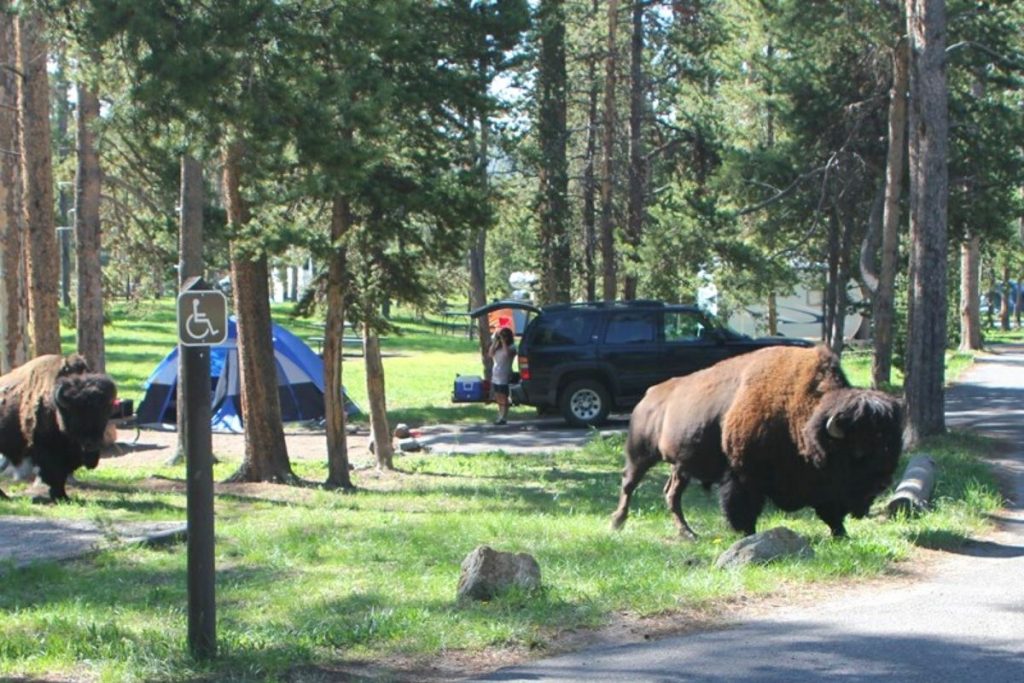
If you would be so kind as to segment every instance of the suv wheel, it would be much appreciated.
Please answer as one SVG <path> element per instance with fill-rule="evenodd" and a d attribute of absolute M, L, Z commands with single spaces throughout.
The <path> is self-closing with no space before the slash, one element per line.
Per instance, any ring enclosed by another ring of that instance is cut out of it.
<path fill-rule="evenodd" d="M 569 384 L 563 391 L 559 400 L 560 409 L 565 420 L 571 425 L 588 427 L 603 424 L 611 409 L 609 393 L 602 383 L 592 380 L 578 380 Z"/>

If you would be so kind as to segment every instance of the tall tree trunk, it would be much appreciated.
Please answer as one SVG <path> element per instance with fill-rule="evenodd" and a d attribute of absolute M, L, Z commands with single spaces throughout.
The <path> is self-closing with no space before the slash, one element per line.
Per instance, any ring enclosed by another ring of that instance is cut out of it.
<path fill-rule="evenodd" d="M 773 292 L 768 294 L 767 305 L 767 334 L 770 336 L 774 336 L 778 334 L 778 313 L 777 298 L 776 294 Z"/>
<path fill-rule="evenodd" d="M 646 209 L 645 202 L 646 168 L 643 145 L 643 125 L 645 101 L 645 88 L 643 72 L 644 28 L 644 8 L 647 0 L 633 0 L 632 11 L 632 29 L 630 47 L 629 171 L 628 176 L 628 211 L 627 230 L 629 249 L 627 253 L 630 264 L 625 269 L 623 288 L 623 299 L 632 300 L 637 297 L 638 275 L 640 259 L 639 251 L 643 237 Z"/>
<path fill-rule="evenodd" d="M 617 54 L 618 0 L 609 0 L 607 12 L 607 51 L 605 61 L 604 121 L 602 137 L 603 161 L 601 183 L 601 205 L 600 238 L 602 258 L 602 295 L 605 300 L 614 300 L 616 296 L 616 269 L 613 214 L 614 204 L 615 143 L 617 120 L 616 95 L 617 67 Z"/>
<path fill-rule="evenodd" d="M 59 265 L 54 220 L 54 200 L 49 103 L 49 81 L 47 73 L 47 45 L 43 34 L 44 25 L 42 16 L 35 11 L 15 16 L 16 43 L 18 47 L 17 68 L 21 75 L 19 81 L 19 116 L 22 156 L 22 175 L 25 199 L 23 205 L 27 230 L 27 266 L 29 319 L 33 356 L 51 353 L 61 353 L 59 310 Z"/>
<path fill-rule="evenodd" d="M 363 322 L 363 339 L 367 395 L 370 411 L 371 432 L 378 469 L 385 470 L 392 470 L 394 452 L 386 408 L 386 399 L 385 380 L 378 335 L 371 330 L 371 326 Z"/>
<path fill-rule="evenodd" d="M 470 250 L 470 307 L 474 309 L 486 304 L 486 272 L 485 268 L 486 244 L 488 225 L 482 225 L 477 228 Z M 490 197 L 488 172 L 489 154 L 489 118 L 485 110 L 481 109 L 478 114 L 480 128 L 476 152 L 476 171 L 480 189 L 484 197 Z M 490 339 L 490 334 L 487 316 L 480 316 L 476 322 L 476 334 L 484 378 L 491 379 L 491 364 L 487 355 Z M 482 59 L 479 68 L 481 79 L 485 77 L 487 69 L 486 64 Z"/>
<path fill-rule="evenodd" d="M 905 38 L 897 42 L 893 57 L 893 83 L 890 92 L 888 119 L 888 149 L 886 161 L 886 172 L 881 259 L 878 284 L 873 300 L 874 352 L 872 367 L 872 387 L 879 388 L 891 382 L 892 357 L 894 333 L 894 313 L 895 281 L 899 256 L 900 203 L 905 160 L 907 113 L 907 92 L 909 85 L 909 46 Z"/>
<path fill-rule="evenodd" d="M 326 313 L 324 341 L 324 385 L 328 474 L 324 486 L 329 489 L 339 489 L 350 491 L 356 489 L 351 480 L 347 449 L 346 418 L 343 392 L 343 349 L 347 252 L 344 240 L 351 224 L 351 212 L 347 200 L 340 195 L 333 199 L 330 231 L 332 251 L 328 265 L 328 276 L 326 296 Z"/>
<path fill-rule="evenodd" d="M 541 268 L 541 294 L 543 303 L 564 302 L 570 300 L 571 269 L 567 266 L 570 262 L 568 188 L 568 167 L 566 154 L 567 134 L 566 122 L 567 106 L 564 0 L 542 0 L 538 14 L 541 46 L 538 74 L 538 134 L 541 151 L 541 162 L 539 171 L 540 201 L 539 239 Z"/>
<path fill-rule="evenodd" d="M 1012 295 L 1010 280 L 1010 269 L 1008 265 L 1003 265 L 1001 292 L 999 314 L 1000 326 L 1003 331 L 1010 331 L 1010 299 Z"/>
<path fill-rule="evenodd" d="M 231 481 L 269 481 L 292 484 L 296 479 L 291 470 L 283 429 L 272 339 L 268 284 L 269 267 L 265 253 L 255 256 L 243 252 L 237 243 L 231 243 L 230 269 L 237 324 L 237 350 L 240 368 L 240 390 L 244 428 L 244 457 L 239 469 L 230 477 Z M 243 144 L 235 141 L 226 148 L 223 161 L 223 185 L 228 222 L 237 228 L 246 225 L 250 219 L 250 211 L 239 191 Z"/>
<path fill-rule="evenodd" d="M 299 293 L 299 285 L 298 281 L 299 277 L 299 268 L 294 265 L 288 267 L 289 277 L 290 279 L 286 281 L 288 288 L 288 298 L 292 301 L 298 301 Z"/>
<path fill-rule="evenodd" d="M 981 350 L 982 346 L 980 311 L 980 236 L 969 233 L 961 246 L 960 324 L 960 339 L 959 350 L 964 351 Z"/>
<path fill-rule="evenodd" d="M 831 348 L 833 347 L 833 338 L 834 320 L 837 308 L 838 292 L 837 285 L 839 266 L 839 238 L 840 226 L 834 209 L 828 220 L 827 267 L 824 297 L 824 310 L 822 336 L 824 343 Z"/>
<path fill-rule="evenodd" d="M 947 281 L 948 130 L 948 94 L 945 70 L 946 13 L 944 0 L 907 0 L 906 7 L 910 41 L 909 82 L 910 86 L 909 115 L 910 200 L 911 226 L 910 284 L 905 392 L 906 402 L 906 441 L 913 445 L 922 438 L 944 432 L 944 356 L 946 343 Z"/>
<path fill-rule="evenodd" d="M 71 229 L 70 215 L 72 206 L 72 197 L 65 187 L 66 183 L 58 183 L 57 211 L 57 235 L 60 269 L 60 297 L 61 305 L 66 308 L 71 308 Z M 58 155 L 58 164 L 63 164 L 70 154 L 69 141 L 69 128 L 71 109 L 69 100 L 70 84 L 67 80 L 63 53 L 58 58 L 59 64 L 55 80 L 54 96 Z"/>
<path fill-rule="evenodd" d="M 597 79 L 597 57 L 591 54 L 587 59 L 588 79 L 589 83 L 586 146 L 582 184 L 583 200 L 582 217 L 583 265 L 584 288 L 587 301 L 594 301 L 596 297 L 596 197 L 597 190 L 595 171 L 598 131 L 598 108 L 599 86 Z M 598 0 L 592 0 L 592 12 L 596 18 L 599 8 Z"/>
<path fill-rule="evenodd" d="M 0 274 L 0 373 L 5 373 L 25 362 L 28 352 L 23 250 L 24 225 L 22 216 L 20 197 L 22 189 L 19 167 L 17 110 L 18 106 L 16 75 L 14 70 L 0 66 Z M 10 4 L 7 0 L 0 0 L 0 65 L 13 65 L 16 61 L 15 36 L 13 15 L 8 12 Z"/>
<path fill-rule="evenodd" d="M 104 315 L 102 283 L 100 204 L 102 174 L 93 127 L 99 117 L 100 107 L 96 93 L 80 84 L 77 90 L 77 139 L 76 146 L 77 160 L 75 206 L 75 224 L 78 271 L 76 317 L 77 349 L 97 371 L 105 371 L 105 348 L 103 324 Z"/>

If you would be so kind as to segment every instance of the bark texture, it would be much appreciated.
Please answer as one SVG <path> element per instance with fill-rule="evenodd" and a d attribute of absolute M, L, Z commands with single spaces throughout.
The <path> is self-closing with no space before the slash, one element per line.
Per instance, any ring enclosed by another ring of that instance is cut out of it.
<path fill-rule="evenodd" d="M 75 227 L 78 270 L 77 287 L 76 327 L 78 351 L 89 361 L 91 367 L 98 372 L 105 372 L 105 348 L 103 324 L 104 315 L 102 281 L 100 204 L 102 175 L 93 127 L 99 117 L 100 105 L 96 93 L 83 85 L 77 88 L 77 130 L 76 147 L 77 159 L 75 205 Z"/>
<path fill-rule="evenodd" d="M 616 295 L 616 261 L 615 256 L 613 203 L 614 199 L 615 145 L 617 118 L 616 95 L 617 69 L 617 54 L 618 0 L 609 0 L 607 12 L 607 50 L 605 66 L 604 117 L 602 136 L 602 154 L 600 236 L 602 260 L 602 295 L 605 300 L 614 300 Z"/>
<path fill-rule="evenodd" d="M 23 251 L 24 226 L 20 198 L 21 191 L 19 143 L 17 119 L 17 86 L 15 70 L 0 67 L 0 274 L 0 373 L 4 374 L 24 363 L 27 357 L 26 310 Z M 15 37 L 13 17 L 8 11 L 10 4 L 7 0 L 0 0 L 0 65 L 10 65 L 16 62 Z"/>
<path fill-rule="evenodd" d="M 909 444 L 916 444 L 924 437 L 944 433 L 944 356 L 946 343 L 947 275 L 948 137 L 948 94 L 945 67 L 946 12 L 944 0 L 907 0 L 906 4 L 910 49 L 909 72 L 910 96 L 909 104 L 910 232 L 911 251 L 909 273 L 910 282 L 905 390 L 906 406 L 906 439 Z"/>
<path fill-rule="evenodd" d="M 344 239 L 351 223 L 349 203 L 339 195 L 332 202 L 331 234 L 332 250 L 328 266 L 328 276 L 326 296 L 326 313 L 323 356 L 324 366 L 325 407 L 328 472 L 325 486 L 332 489 L 355 490 L 351 479 L 347 449 L 346 420 L 342 391 L 343 381 L 343 346 L 345 310 L 345 292 L 347 257 Z"/>
<path fill-rule="evenodd" d="M 22 155 L 21 164 L 24 198 L 22 209 L 25 215 L 27 256 L 28 301 L 32 356 L 61 353 L 59 326 L 59 262 L 54 220 L 54 199 L 50 126 L 49 83 L 47 68 L 48 49 L 43 33 L 45 22 L 37 11 L 16 15 L 14 20 L 18 55 L 17 66 L 19 73 L 19 123 Z"/>
<path fill-rule="evenodd" d="M 596 198 L 597 190 L 595 169 L 597 152 L 598 126 L 598 111 L 599 89 L 597 79 L 597 58 L 593 55 L 589 55 L 587 65 L 588 81 L 589 87 L 588 98 L 586 144 L 582 184 L 583 202 L 582 214 L 583 270 L 586 301 L 593 301 L 596 297 Z M 592 11 L 596 17 L 599 8 L 598 0 L 592 0 Z"/>
<path fill-rule="evenodd" d="M 881 255 L 878 281 L 873 300 L 873 328 L 874 350 L 872 369 L 872 386 L 877 389 L 889 383 L 891 378 L 895 315 L 894 311 L 895 281 L 899 257 L 900 203 L 905 158 L 907 115 L 906 95 L 909 84 L 908 59 L 908 42 L 904 39 L 899 41 L 893 55 L 893 83 L 890 92 L 888 119 L 888 146 L 883 211 Z"/>
<path fill-rule="evenodd" d="M 630 300 L 636 299 L 638 283 L 639 250 L 643 236 L 646 212 L 645 190 L 646 184 L 646 166 L 643 144 L 643 131 L 645 100 L 645 89 L 643 69 L 644 33 L 644 0 L 634 0 L 632 7 L 632 27 L 630 47 L 629 147 L 628 202 L 627 237 L 629 245 L 628 255 L 631 262 L 623 278 L 623 299 Z"/>
<path fill-rule="evenodd" d="M 243 252 L 239 244 L 232 242 L 231 247 L 231 276 L 238 335 L 237 341 L 240 370 L 240 390 L 244 428 L 245 453 L 240 468 L 230 479 L 237 481 L 265 481 L 292 483 L 296 480 L 291 470 L 283 431 L 272 341 L 269 299 L 269 266 L 265 255 L 254 256 Z M 241 194 L 240 179 L 244 146 L 237 142 L 229 145 L 225 151 L 223 162 L 223 184 L 228 221 L 235 226 L 244 226 L 250 219 L 249 209 Z"/>
<path fill-rule="evenodd" d="M 961 246 L 960 320 L 960 336 L 959 351 L 971 351 L 982 350 L 982 341 L 980 311 L 980 236 L 969 234 Z"/>
<path fill-rule="evenodd" d="M 363 329 L 363 340 L 366 369 L 366 384 L 370 413 L 371 432 L 378 469 L 385 470 L 394 469 L 393 462 L 394 449 L 387 417 L 385 380 L 378 335 L 364 324 Z"/>
<path fill-rule="evenodd" d="M 570 262 L 568 187 L 568 169 L 566 153 L 567 137 L 567 90 L 564 4 L 562 0 L 543 0 L 538 15 L 540 26 L 541 44 L 538 77 L 539 108 L 538 117 L 538 132 L 542 157 L 539 172 L 539 239 L 541 267 L 541 297 L 543 303 L 565 302 L 570 299 L 571 268 L 567 267 Z"/>

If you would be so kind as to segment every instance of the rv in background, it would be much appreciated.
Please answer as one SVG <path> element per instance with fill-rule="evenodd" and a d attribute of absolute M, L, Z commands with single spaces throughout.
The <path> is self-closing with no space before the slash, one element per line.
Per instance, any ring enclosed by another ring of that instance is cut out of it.
<path fill-rule="evenodd" d="M 824 294 L 822 290 L 797 287 L 793 294 L 776 297 L 777 322 L 777 333 L 783 336 L 819 340 L 823 338 L 824 311 Z M 753 303 L 739 307 L 730 313 L 726 323 L 734 330 L 753 337 L 768 335 L 767 307 L 766 303 Z M 867 338 L 867 320 L 859 311 L 855 310 L 846 316 L 844 323 L 844 339 Z M 701 304 L 713 312 L 717 312 L 717 292 L 712 285 L 702 290 L 700 294 Z M 852 280 L 847 289 L 847 296 L 852 304 L 860 303 L 863 298 L 858 284 Z"/>

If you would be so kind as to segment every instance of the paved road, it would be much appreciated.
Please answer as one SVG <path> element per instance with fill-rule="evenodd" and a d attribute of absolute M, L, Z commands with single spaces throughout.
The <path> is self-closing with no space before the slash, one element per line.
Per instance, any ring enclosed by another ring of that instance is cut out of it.
<path fill-rule="evenodd" d="M 1005 683 L 1024 681 L 1024 449 L 997 463 L 1008 473 L 1013 499 L 1000 516 L 1000 531 L 987 539 L 969 543 L 934 568 L 926 579 L 911 585 L 871 591 L 858 590 L 810 607 L 788 609 L 726 629 L 619 647 L 590 650 L 497 671 L 484 679 L 495 681 L 780 681 L 921 681 Z M 1006 347 L 999 355 L 980 359 L 962 383 L 947 392 L 948 424 L 992 435 L 1024 448 L 1024 347 Z"/>

